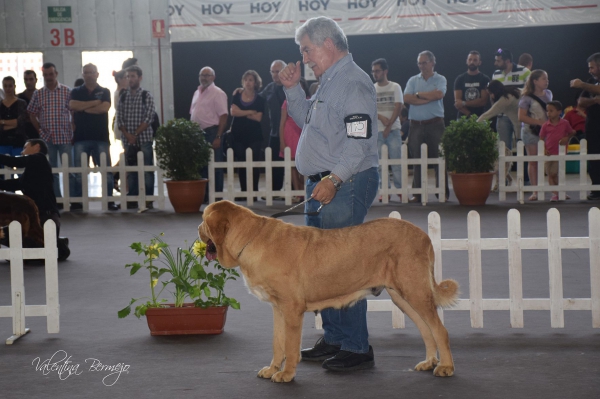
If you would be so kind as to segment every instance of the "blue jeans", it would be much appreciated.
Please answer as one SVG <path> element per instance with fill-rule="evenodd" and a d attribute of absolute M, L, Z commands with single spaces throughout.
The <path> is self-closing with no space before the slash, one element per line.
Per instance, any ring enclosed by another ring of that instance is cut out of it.
<path fill-rule="evenodd" d="M 127 195 L 136 196 L 139 194 L 139 190 L 138 173 L 129 172 L 127 173 L 128 191 Z M 152 142 L 140 142 L 140 148 L 143 154 L 144 165 L 154 165 Z M 146 196 L 150 196 L 154 194 L 154 172 L 145 172 L 145 192 Z M 129 144 L 123 141 L 123 145 L 126 153 Z"/>
<path fill-rule="evenodd" d="M 401 149 L 402 145 L 401 130 L 391 130 L 387 138 L 384 139 L 383 135 L 383 131 L 378 132 L 378 152 L 380 160 L 381 158 L 381 151 L 384 144 L 388 145 L 388 159 L 401 159 Z M 394 186 L 397 188 L 402 188 L 401 173 L 401 165 L 394 165 L 391 166 L 393 177 Z M 381 178 L 382 172 L 379 166 L 380 180 L 379 186 L 381 186 Z M 388 188 L 392 186 L 388 179 Z"/>
<path fill-rule="evenodd" d="M 62 154 L 68 154 L 68 158 L 69 166 L 73 166 L 73 156 L 72 151 L 73 149 L 71 144 L 53 144 L 49 139 L 47 142 L 49 160 L 50 164 L 53 168 L 61 165 L 62 158 Z M 53 176 L 54 178 L 53 185 L 53 189 L 56 197 L 62 197 L 60 186 L 59 176 L 56 172 Z M 75 176 L 71 172 L 69 175 L 69 190 L 70 196 L 74 196 L 75 190 Z"/>
<path fill-rule="evenodd" d="M 89 157 L 91 156 L 95 165 L 100 167 L 100 154 L 105 152 L 107 159 L 107 166 L 111 166 L 110 147 L 110 143 L 101 141 L 92 140 L 78 141 L 74 145 L 74 167 L 81 167 L 81 154 L 85 152 L 87 155 L 89 164 Z M 81 184 L 82 178 L 81 173 L 75 173 L 74 197 L 82 197 L 82 188 Z M 112 172 L 108 172 L 106 178 L 108 186 L 107 190 L 108 196 L 112 196 L 114 183 Z"/>
<path fill-rule="evenodd" d="M 365 217 L 377 194 L 379 178 L 377 168 L 373 167 L 355 175 L 343 183 L 341 188 L 330 203 L 323 208 L 318 216 L 306 216 L 306 225 L 323 229 L 328 229 L 353 226 L 363 223 Z M 341 345 L 342 350 L 358 353 L 365 353 L 369 352 L 368 334 L 366 314 L 367 310 L 367 302 L 364 298 L 351 307 L 344 309 L 335 309 L 329 308 L 321 311 L 323 323 L 325 342 L 332 345 Z M 305 205 L 305 212 L 315 212 L 320 205 L 318 201 L 312 200 Z M 307 180 L 306 191 L 307 198 L 310 197 L 317 183 Z"/>
<path fill-rule="evenodd" d="M 497 117 L 496 128 L 499 135 L 499 139 L 505 143 L 506 148 L 512 149 L 513 139 L 515 133 L 517 132 L 516 127 L 514 127 L 509 117 L 504 115 Z"/>

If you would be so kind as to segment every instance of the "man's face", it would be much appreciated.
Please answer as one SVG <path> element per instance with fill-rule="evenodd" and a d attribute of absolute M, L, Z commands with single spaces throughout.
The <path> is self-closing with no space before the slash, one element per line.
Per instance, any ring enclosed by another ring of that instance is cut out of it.
<path fill-rule="evenodd" d="M 387 70 L 383 70 L 379 64 L 374 64 L 371 71 L 374 81 L 377 83 L 384 82 L 387 77 Z"/>
<path fill-rule="evenodd" d="M 481 65 L 481 61 L 479 56 L 474 54 L 469 54 L 466 62 L 469 70 L 472 71 L 477 71 L 480 65 Z"/>
<path fill-rule="evenodd" d="M 40 145 L 38 144 L 32 145 L 30 144 L 32 143 L 28 142 L 26 143 L 25 143 L 24 147 L 21 153 L 21 155 L 31 155 L 39 152 L 40 150 Z"/>
<path fill-rule="evenodd" d="M 433 63 L 429 58 L 427 55 L 420 55 L 418 58 L 418 62 L 417 62 L 419 69 L 420 70 L 422 74 L 428 75 L 433 73 L 434 64 Z"/>
<path fill-rule="evenodd" d="M 334 46 L 331 39 L 326 39 L 322 46 L 318 46 L 311 42 L 307 34 L 300 41 L 300 51 L 303 58 L 303 63 L 308 65 L 313 71 L 316 77 L 318 78 L 324 74 L 326 70 L 334 64 Z"/>
<path fill-rule="evenodd" d="M 273 63 L 272 65 L 271 63 L 270 71 L 272 79 L 277 85 L 281 85 L 282 84 L 280 79 L 279 76 L 280 71 L 285 67 L 280 64 L 282 63 Z"/>
<path fill-rule="evenodd" d="M 83 78 L 86 85 L 91 85 L 95 86 L 96 85 L 99 74 L 96 68 L 92 66 L 88 65 L 83 68 Z"/>
<path fill-rule="evenodd" d="M 53 66 L 49 68 L 43 69 L 43 75 L 44 81 L 47 86 L 53 86 L 57 83 L 57 79 L 58 73 Z"/>
<path fill-rule="evenodd" d="M 199 76 L 199 81 L 201 85 L 203 88 L 207 88 L 209 86 L 214 82 L 215 76 L 212 70 L 208 68 L 204 68 L 200 71 Z"/>
<path fill-rule="evenodd" d="M 132 71 L 128 72 L 127 73 L 127 78 L 129 82 L 129 86 L 130 88 L 135 90 L 139 88 L 142 77 L 139 77 L 136 72 Z"/>
<path fill-rule="evenodd" d="M 24 82 L 27 90 L 35 90 L 37 81 L 37 78 L 32 74 L 25 74 L 24 77 Z"/>
<path fill-rule="evenodd" d="M 508 65 L 508 60 L 503 60 L 501 56 L 495 56 L 494 66 L 499 69 L 502 70 L 506 69 Z"/>
<path fill-rule="evenodd" d="M 600 65 L 592 61 L 592 62 L 588 62 L 589 72 L 596 80 L 600 80 Z"/>

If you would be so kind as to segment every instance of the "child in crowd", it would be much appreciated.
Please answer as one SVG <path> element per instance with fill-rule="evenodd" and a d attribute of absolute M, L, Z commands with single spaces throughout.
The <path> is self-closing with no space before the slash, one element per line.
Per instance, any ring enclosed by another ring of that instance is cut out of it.
<path fill-rule="evenodd" d="M 546 155 L 558 155 L 559 151 L 559 145 L 567 145 L 571 137 L 575 135 L 575 132 L 568 121 L 560 117 L 563 107 L 559 101 L 549 101 L 546 107 L 548 119 L 541 127 L 540 135 L 540 139 L 544 141 Z M 549 185 L 558 185 L 558 161 L 545 162 L 545 171 L 548 176 Z M 553 202 L 558 202 L 558 192 L 554 191 L 550 201 Z M 569 195 L 565 198 L 569 199 Z"/>
<path fill-rule="evenodd" d="M 586 109 L 578 105 L 575 107 L 569 107 L 570 109 L 565 110 L 564 119 L 568 121 L 575 132 L 576 130 L 576 136 L 579 141 L 585 137 L 585 127 L 586 113 Z"/>

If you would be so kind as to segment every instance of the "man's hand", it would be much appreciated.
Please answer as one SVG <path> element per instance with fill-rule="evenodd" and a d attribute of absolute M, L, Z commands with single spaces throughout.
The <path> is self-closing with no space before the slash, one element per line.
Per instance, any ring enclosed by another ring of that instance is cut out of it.
<path fill-rule="evenodd" d="M 570 87 L 575 88 L 581 88 L 583 83 L 580 79 L 575 79 L 570 81 Z"/>
<path fill-rule="evenodd" d="M 390 119 L 382 115 L 378 114 L 378 118 L 380 122 L 381 121 L 384 126 L 388 126 L 390 123 Z"/>
<path fill-rule="evenodd" d="M 244 89 L 241 87 L 237 88 L 236 88 L 232 94 L 233 95 L 235 95 L 239 93 L 243 92 Z"/>
<path fill-rule="evenodd" d="M 212 148 L 215 149 L 219 149 L 221 146 L 221 138 L 216 136 L 212 143 Z"/>
<path fill-rule="evenodd" d="M 137 137 L 134 135 L 127 132 L 125 132 L 125 136 L 127 139 L 128 143 L 132 145 L 136 144 L 137 140 Z"/>
<path fill-rule="evenodd" d="M 391 129 L 392 124 L 390 124 L 386 126 L 383 132 L 383 137 L 385 140 L 389 136 Z"/>
<path fill-rule="evenodd" d="M 326 178 L 321 180 L 315 187 L 312 193 L 311 199 L 312 198 L 318 201 L 324 205 L 329 204 L 334 198 L 337 192 L 333 183 L 330 179 Z M 341 179 L 335 175 L 332 176 L 341 181 Z"/>
<path fill-rule="evenodd" d="M 301 68 L 300 61 L 297 61 L 296 64 L 290 63 L 279 73 L 279 77 L 282 83 L 285 88 L 289 89 L 296 86 L 299 82 L 301 77 Z"/>

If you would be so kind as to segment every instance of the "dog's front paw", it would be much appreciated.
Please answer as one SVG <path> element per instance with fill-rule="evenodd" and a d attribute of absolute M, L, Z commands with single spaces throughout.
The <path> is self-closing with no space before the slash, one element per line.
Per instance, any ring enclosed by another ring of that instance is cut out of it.
<path fill-rule="evenodd" d="M 439 360 L 434 356 L 419 363 L 415 366 L 415 370 L 418 371 L 426 371 L 431 370 L 435 368 L 439 362 Z"/>
<path fill-rule="evenodd" d="M 281 371 L 277 372 L 271 377 L 271 381 L 276 382 L 290 382 L 294 379 L 295 373 L 296 372 L 292 372 Z"/>
<path fill-rule="evenodd" d="M 261 378 L 270 379 L 278 370 L 278 368 L 274 366 L 267 366 L 265 367 L 264 367 L 259 371 L 257 376 Z"/>
<path fill-rule="evenodd" d="M 454 373 L 454 366 L 445 366 L 439 365 L 434 369 L 433 373 L 435 376 L 442 377 L 449 377 L 453 375 Z"/>

